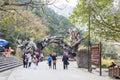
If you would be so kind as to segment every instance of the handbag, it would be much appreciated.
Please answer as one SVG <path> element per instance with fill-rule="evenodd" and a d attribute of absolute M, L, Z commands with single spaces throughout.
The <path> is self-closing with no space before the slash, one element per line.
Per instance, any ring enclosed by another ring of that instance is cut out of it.
<path fill-rule="evenodd" d="M 67 65 L 69 65 L 69 62 L 67 62 Z"/>

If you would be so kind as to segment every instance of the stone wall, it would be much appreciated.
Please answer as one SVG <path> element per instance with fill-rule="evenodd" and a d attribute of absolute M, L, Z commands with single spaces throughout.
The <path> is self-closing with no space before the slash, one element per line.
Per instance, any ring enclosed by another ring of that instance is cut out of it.
<path fill-rule="evenodd" d="M 81 49 L 78 53 L 76 57 L 77 64 L 79 68 L 88 68 L 88 49 Z"/>

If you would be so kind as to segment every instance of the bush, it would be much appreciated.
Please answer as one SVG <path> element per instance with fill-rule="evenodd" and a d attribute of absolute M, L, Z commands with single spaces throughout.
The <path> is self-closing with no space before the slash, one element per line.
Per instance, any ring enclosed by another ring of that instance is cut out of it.
<path fill-rule="evenodd" d="M 112 61 L 113 62 L 115 61 L 109 57 L 104 58 L 102 57 L 101 61 L 102 59 L 102 67 L 104 68 L 110 65 Z"/>
<path fill-rule="evenodd" d="M 107 65 L 106 64 L 102 64 L 101 68 L 102 67 L 103 68 L 107 68 Z"/>

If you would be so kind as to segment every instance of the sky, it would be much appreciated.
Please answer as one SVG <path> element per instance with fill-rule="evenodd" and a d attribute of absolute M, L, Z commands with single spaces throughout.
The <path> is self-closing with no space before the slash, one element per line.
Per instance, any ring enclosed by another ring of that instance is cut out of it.
<path fill-rule="evenodd" d="M 77 0 L 50 0 L 50 2 L 55 1 L 54 4 L 48 6 L 51 8 L 57 13 L 66 17 L 67 17 L 71 14 L 73 9 L 76 5 L 77 4 Z"/>
<path fill-rule="evenodd" d="M 76 5 L 77 1 L 78 0 L 56 0 L 56 2 L 54 3 L 57 7 L 57 5 L 66 4 L 70 6 L 74 6 L 73 7 Z"/>

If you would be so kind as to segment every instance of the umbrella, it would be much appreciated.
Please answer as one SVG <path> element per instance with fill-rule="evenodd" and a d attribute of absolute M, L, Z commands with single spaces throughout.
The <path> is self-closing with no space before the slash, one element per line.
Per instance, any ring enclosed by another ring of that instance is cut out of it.
<path fill-rule="evenodd" d="M 5 46 L 8 44 L 8 41 L 4 40 L 5 39 L 0 39 L 0 45 Z"/>

